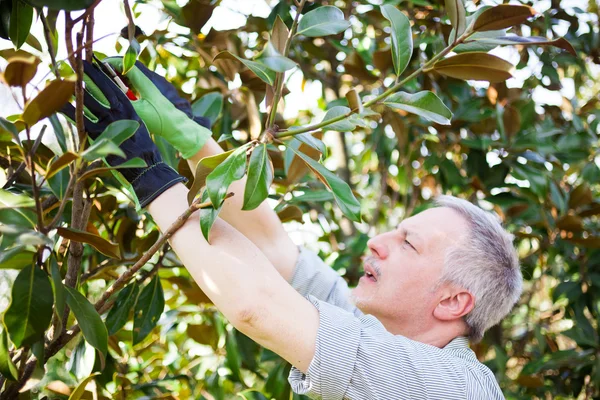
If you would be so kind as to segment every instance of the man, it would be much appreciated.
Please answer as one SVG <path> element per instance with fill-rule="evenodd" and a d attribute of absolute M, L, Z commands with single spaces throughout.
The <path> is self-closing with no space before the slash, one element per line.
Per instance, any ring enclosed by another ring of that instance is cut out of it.
<path fill-rule="evenodd" d="M 234 326 L 257 342 L 277 353 L 293 365 L 289 380 L 295 392 L 319 399 L 502 399 L 502 394 L 491 371 L 479 362 L 468 346 L 468 338 L 479 341 L 486 329 L 499 322 L 511 309 L 520 296 L 522 281 L 517 258 L 510 236 L 493 217 L 468 202 L 451 197 L 440 197 L 437 206 L 405 220 L 396 229 L 373 238 L 367 243 L 371 253 L 364 261 L 365 274 L 351 294 L 344 280 L 324 264 L 314 252 L 295 247 L 266 201 L 253 211 L 241 211 L 245 180 L 239 180 L 228 189 L 237 194 L 226 201 L 211 231 L 211 245 L 202 237 L 197 212 L 170 238 L 171 245 L 196 282 Z M 178 174 L 164 164 L 147 131 L 166 138 L 187 158 L 194 172 L 197 160 L 223 151 L 210 137 L 210 131 L 191 121 L 191 109 L 168 82 L 138 63 L 126 76 L 142 99 L 130 102 L 108 77 L 86 62 L 86 106 L 96 119 L 85 119 L 86 129 L 94 139 L 113 121 L 120 119 L 142 120 L 139 130 L 120 146 L 128 158 L 142 157 L 149 167 L 121 170 L 138 197 L 141 206 L 146 207 L 163 232 L 187 209 L 187 190 Z M 112 155 L 106 160 L 115 166 L 125 160 Z M 75 110 L 69 104 L 63 111 L 73 119 Z M 120 69 L 121 59 L 115 58 L 108 61 Z"/>

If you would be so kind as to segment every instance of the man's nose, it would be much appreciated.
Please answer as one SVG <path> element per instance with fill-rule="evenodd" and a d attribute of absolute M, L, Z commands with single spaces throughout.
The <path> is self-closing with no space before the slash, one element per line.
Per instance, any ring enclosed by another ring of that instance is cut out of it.
<path fill-rule="evenodd" d="M 388 248 L 383 239 L 382 235 L 378 235 L 367 242 L 367 245 L 373 254 L 380 259 L 386 259 L 389 253 Z"/>

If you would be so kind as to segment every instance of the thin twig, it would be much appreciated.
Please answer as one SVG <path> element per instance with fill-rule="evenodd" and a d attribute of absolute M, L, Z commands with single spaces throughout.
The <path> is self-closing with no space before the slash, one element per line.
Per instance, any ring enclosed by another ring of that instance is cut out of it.
<path fill-rule="evenodd" d="M 77 23 L 87 17 L 95 8 L 102 0 L 96 0 L 91 6 L 87 8 L 85 12 L 74 20 L 72 21 L 73 25 Z"/>
<path fill-rule="evenodd" d="M 57 78 L 61 78 L 56 59 L 56 54 L 53 42 L 51 37 L 52 33 L 46 17 L 42 10 L 40 8 L 39 14 L 43 24 L 44 30 L 44 36 L 47 43 L 48 49 L 50 55 L 52 67 L 54 73 Z"/>
<path fill-rule="evenodd" d="M 16 180 L 21 172 L 26 168 L 27 164 L 27 157 L 31 156 L 35 153 L 41 141 L 47 127 L 46 124 L 42 129 L 39 135 L 36 139 L 28 153 L 28 155 L 25 155 L 25 159 L 14 171 L 7 179 L 6 183 L 4 184 L 3 189 L 10 187 Z"/>

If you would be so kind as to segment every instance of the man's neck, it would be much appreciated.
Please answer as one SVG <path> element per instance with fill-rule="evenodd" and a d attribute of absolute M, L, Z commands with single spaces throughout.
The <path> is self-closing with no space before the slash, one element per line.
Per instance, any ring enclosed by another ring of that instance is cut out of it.
<path fill-rule="evenodd" d="M 417 328 L 415 323 L 410 327 L 393 324 L 387 324 L 383 321 L 381 321 L 389 332 L 397 335 L 401 335 L 413 340 L 441 348 L 445 347 L 449 343 L 456 337 L 465 335 L 465 328 L 463 324 L 445 324 L 427 327 L 423 327 Z"/>

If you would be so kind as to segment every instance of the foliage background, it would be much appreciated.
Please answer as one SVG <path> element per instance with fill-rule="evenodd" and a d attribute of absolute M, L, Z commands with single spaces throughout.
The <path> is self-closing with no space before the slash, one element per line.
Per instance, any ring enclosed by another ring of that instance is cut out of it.
<path fill-rule="evenodd" d="M 516 65 L 515 77 L 503 83 L 465 82 L 428 72 L 407 83 L 405 91 L 433 90 L 455 114 L 451 126 L 432 124 L 415 115 L 381 109 L 382 122 L 345 133 L 326 131 L 322 138 L 330 150 L 324 164 L 347 182 L 361 198 L 363 223 L 352 223 L 343 216 L 324 187 L 298 162 L 277 177 L 269 200 L 280 210 L 287 205 L 283 218 L 294 240 L 316 250 L 353 285 L 361 274 L 360 261 L 369 236 L 395 226 L 404 217 L 420 211 L 439 192 L 464 197 L 498 213 L 513 234 L 522 262 L 526 290 L 514 312 L 474 347 L 480 359 L 495 372 L 507 399 L 600 398 L 600 204 L 599 99 L 600 53 L 599 10 L 595 1 L 521 1 L 532 6 L 541 14 L 512 31 L 528 36 L 566 37 L 577 50 L 577 57 L 553 48 L 503 47 L 491 51 Z M 290 365 L 233 329 L 198 290 L 172 252 L 164 247 L 144 268 L 140 284 L 157 272 L 163 290 L 166 306 L 156 327 L 142 342 L 132 345 L 132 321 L 110 338 L 107 366 L 87 387 L 84 399 L 95 392 L 102 398 L 234 398 L 239 391 L 249 398 L 292 399 L 286 380 Z M 212 117 L 214 137 L 229 149 L 261 134 L 264 116 L 265 84 L 235 61 L 212 61 L 215 54 L 225 49 L 249 59 L 261 51 L 278 14 L 289 27 L 295 7 L 287 1 L 161 1 L 132 2 L 136 23 L 144 30 L 137 37 L 142 49 L 138 59 L 165 75 L 193 101 L 195 111 Z M 276 120 L 280 127 L 303 125 L 320 120 L 328 107 L 347 104 L 344 95 L 353 88 L 363 95 L 392 83 L 389 26 L 376 7 L 381 1 L 320 1 L 340 7 L 353 26 L 342 34 L 321 39 L 300 37 L 292 45 L 289 56 L 299 67 L 286 73 L 285 110 Z M 156 240 L 159 232 L 147 215 L 139 215 L 108 174 L 90 182 L 87 192 L 94 200 L 86 230 L 118 244 L 122 260 L 105 256 L 89 246 L 84 246 L 81 289 L 92 302 Z M 77 384 L 100 367 L 92 347 L 79 336 L 47 363 L 45 375 L 38 367 L 22 398 L 67 398 Z M 425 0 L 389 1 L 410 16 L 415 45 L 409 72 L 441 50 L 451 30 L 442 2 Z M 120 31 L 127 23 L 121 2 L 106 0 L 97 7 L 94 38 Z M 22 48 L 44 60 L 27 91 L 30 96 L 43 87 L 50 61 L 40 21 L 36 18 L 31 33 L 38 40 Z M 35 156 L 43 171 L 57 150 L 56 131 L 70 132 L 61 117 L 62 124 L 50 126 Z M 108 55 L 126 52 L 128 40 L 113 35 L 97 41 L 93 48 Z M 1 87 L 2 116 L 20 112 L 21 93 Z M 10 157 L 10 145 L 2 144 L 0 179 L 2 185 L 21 161 Z M 0 310 L 7 307 L 15 270 L 0 270 Z M 49 233 L 64 275 L 67 241 Z M 161 150 L 172 165 L 189 174 L 172 149 L 165 145 Z M 57 26 L 58 60 L 67 56 L 60 17 Z M 5 252 L 15 245 L 15 238 L 4 231 L 0 251 Z M 479 6 L 498 4 L 490 1 L 465 2 L 470 13 Z M 1 208 L 0 223 L 14 223 L 8 208 Z M 285 162 L 273 154 L 276 172 Z M 27 191 L 27 179 L 20 177 L 18 188 Z M 32 128 L 32 140 L 40 130 L 45 121 Z M 64 221 L 70 221 L 71 205 L 66 205 Z M 57 193 L 44 184 L 42 194 Z M 230 21 L 240 21 L 239 26 L 225 28 Z M 9 59 L 9 52 L 0 50 L 0 58 Z M 8 49 L 11 42 L 0 41 Z"/>

